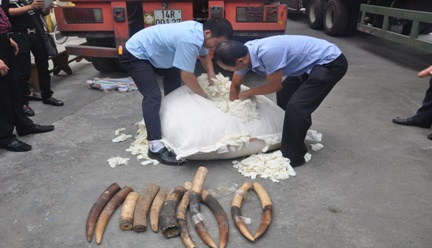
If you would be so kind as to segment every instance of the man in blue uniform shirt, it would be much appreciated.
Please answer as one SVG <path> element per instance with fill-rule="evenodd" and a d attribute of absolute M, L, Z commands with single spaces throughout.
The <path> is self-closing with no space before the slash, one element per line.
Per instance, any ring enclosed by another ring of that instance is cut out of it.
<path fill-rule="evenodd" d="M 215 18 L 207 20 L 204 24 L 194 21 L 187 21 L 179 23 L 157 25 L 143 29 L 134 35 L 126 42 L 124 52 L 119 61 L 123 67 L 133 79 L 143 97 L 142 106 L 143 115 L 147 131 L 147 138 L 149 142 L 149 157 L 158 160 L 161 164 L 174 165 L 185 163 L 176 159 L 176 155 L 167 149 L 161 141 L 162 137 L 159 111 L 162 97 L 155 73 L 162 74 L 163 78 L 163 87 L 165 96 L 182 85 L 181 81 L 196 94 L 206 97 L 205 93 L 200 86 L 194 73 L 197 57 L 200 56 L 200 62 L 211 79 L 215 76 L 212 60 L 209 54 L 209 49 L 214 49 L 216 45 L 231 38 L 233 33 L 232 25 L 225 18 Z"/>
<path fill-rule="evenodd" d="M 311 114 L 315 111 L 334 86 L 346 73 L 348 66 L 347 60 L 337 46 L 324 40 L 311 37 L 295 35 L 281 35 L 249 41 L 244 44 L 236 41 L 229 41 L 219 44 L 214 53 L 214 60 L 223 68 L 234 72 L 230 92 L 230 100 L 238 99 L 243 100 L 253 96 L 277 92 L 277 104 L 285 110 L 285 115 L 280 149 L 284 157 L 288 157 L 293 168 L 305 164 L 304 154 L 308 151 L 304 142 L 308 130 L 312 124 Z M 250 70 L 267 78 L 267 84 L 240 92 L 240 87 L 245 78 L 246 74 Z M 286 79 L 281 81 L 285 75 Z"/>

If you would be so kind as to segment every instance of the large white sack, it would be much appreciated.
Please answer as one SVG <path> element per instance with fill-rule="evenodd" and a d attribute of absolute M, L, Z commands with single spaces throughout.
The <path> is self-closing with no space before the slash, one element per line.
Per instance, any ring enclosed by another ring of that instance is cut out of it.
<path fill-rule="evenodd" d="M 240 118 L 229 113 L 224 112 L 216 106 L 215 102 L 197 95 L 185 86 L 181 87 L 170 93 L 163 99 L 160 112 L 163 140 L 177 155 L 178 159 L 204 160 L 236 158 L 270 150 L 278 149 L 280 146 L 281 134 L 283 125 L 284 111 L 273 102 L 264 96 L 258 96 L 250 99 L 256 103 L 256 108 L 259 116 L 248 121 Z M 229 86 L 228 84 L 225 90 L 229 91 Z"/>

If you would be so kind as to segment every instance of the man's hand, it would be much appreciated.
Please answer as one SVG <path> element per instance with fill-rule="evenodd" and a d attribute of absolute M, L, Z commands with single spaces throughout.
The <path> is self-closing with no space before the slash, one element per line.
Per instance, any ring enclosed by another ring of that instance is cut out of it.
<path fill-rule="evenodd" d="M 6 75 L 7 75 L 8 71 L 9 71 L 9 67 L 5 64 L 3 60 L 0 59 L 0 76 L 2 77 Z"/>
<path fill-rule="evenodd" d="M 197 79 L 195 75 L 192 73 L 184 71 L 181 71 L 181 78 L 185 85 L 191 90 L 195 93 L 205 98 L 207 98 L 207 95 L 199 84 Z"/>
<path fill-rule="evenodd" d="M 35 0 L 29 5 L 28 5 L 30 8 L 30 10 L 42 9 L 44 6 L 44 1 L 42 0 Z"/>
<path fill-rule="evenodd" d="M 14 51 L 14 55 L 17 55 L 19 51 L 19 48 L 17 43 L 11 38 L 10 37 L 10 42 L 12 47 Z"/>
<path fill-rule="evenodd" d="M 418 73 L 418 77 L 425 77 L 429 75 L 430 76 L 432 76 L 432 66 L 429 66 L 429 67 L 423 70 Z"/>

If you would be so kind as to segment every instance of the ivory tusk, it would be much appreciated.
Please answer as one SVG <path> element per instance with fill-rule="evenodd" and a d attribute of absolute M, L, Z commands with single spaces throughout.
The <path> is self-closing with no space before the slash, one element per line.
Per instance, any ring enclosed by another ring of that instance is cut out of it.
<path fill-rule="evenodd" d="M 194 178 L 189 199 L 189 207 L 191 214 L 192 223 L 194 224 L 196 231 L 200 237 L 208 246 L 216 248 L 216 243 L 212 239 L 206 229 L 202 220 L 202 216 L 200 212 L 200 207 L 201 195 L 204 183 L 208 172 L 207 168 L 202 166 L 198 168 L 198 169 Z"/>
<path fill-rule="evenodd" d="M 96 244 L 100 244 L 102 240 L 103 234 L 105 230 L 107 224 L 110 218 L 115 211 L 123 202 L 129 193 L 133 191 L 133 190 L 130 186 L 126 186 L 122 189 L 111 198 L 102 211 L 98 219 L 96 228 L 95 233 L 96 240 Z"/>
<path fill-rule="evenodd" d="M 140 194 L 136 192 L 130 192 L 127 196 L 123 204 L 121 209 L 120 220 L 120 229 L 123 230 L 132 230 L 133 227 L 134 215 L 135 208 L 140 197 Z"/>
<path fill-rule="evenodd" d="M 160 188 L 160 186 L 153 183 L 144 189 L 143 195 L 140 198 L 137 204 L 134 212 L 133 227 L 134 231 L 139 232 L 143 232 L 147 230 L 147 219 L 150 208 L 151 205 L 154 199 Z"/>
<path fill-rule="evenodd" d="M 117 183 L 113 183 L 99 196 L 97 200 L 92 207 L 88 215 L 88 217 L 86 223 L 86 235 L 88 242 L 91 242 L 96 224 L 97 219 L 98 219 L 100 214 L 105 206 L 112 197 L 121 189 L 119 185 Z"/>
<path fill-rule="evenodd" d="M 257 182 L 253 182 L 253 187 L 259 198 L 261 202 L 262 208 L 262 217 L 261 222 L 256 233 L 254 237 L 255 240 L 259 238 L 268 228 L 272 220 L 272 204 L 270 198 L 268 194 L 265 190 L 262 185 Z"/>
<path fill-rule="evenodd" d="M 189 203 L 189 199 L 190 191 L 187 191 L 184 195 L 182 199 L 179 204 L 177 212 L 177 222 L 180 228 L 180 232 L 181 238 L 186 248 L 195 248 L 196 246 L 191 238 L 187 224 L 186 215 L 187 217 L 187 211 Z"/>
<path fill-rule="evenodd" d="M 150 223 L 152 230 L 156 233 L 158 232 L 159 218 L 160 211 L 163 203 L 167 195 L 168 191 L 168 189 L 166 188 L 161 188 L 157 194 L 151 206 L 149 220 L 150 218 Z"/>
<path fill-rule="evenodd" d="M 248 190 L 252 189 L 254 184 L 250 182 L 246 182 L 236 192 L 231 205 L 231 214 L 234 222 L 236 226 L 242 235 L 246 237 L 249 241 L 254 241 L 254 239 L 247 228 L 246 227 L 241 217 L 241 207 L 243 199 Z"/>
<path fill-rule="evenodd" d="M 160 214 L 160 218 L 159 222 L 160 224 L 160 228 L 163 234 L 167 238 L 177 237 L 180 233 L 179 227 L 177 223 L 176 212 L 177 206 L 179 202 L 183 196 L 186 190 L 182 186 L 177 186 L 166 198 L 162 206 Z"/>

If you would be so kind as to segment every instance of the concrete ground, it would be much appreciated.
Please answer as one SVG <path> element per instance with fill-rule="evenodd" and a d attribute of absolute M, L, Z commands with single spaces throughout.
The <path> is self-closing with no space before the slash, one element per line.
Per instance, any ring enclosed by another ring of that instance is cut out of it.
<path fill-rule="evenodd" d="M 364 34 L 351 37 L 336 38 L 325 36 L 323 32 L 308 29 L 304 16 L 296 16 L 288 20 L 287 33 L 308 35 L 327 39 L 339 46 L 349 60 L 349 71 L 313 115 L 313 129 L 323 132 L 324 149 L 312 153 L 312 161 L 295 169 L 298 175 L 274 184 L 271 180 L 257 179 L 267 190 L 272 200 L 274 211 L 273 220 L 267 233 L 254 243 L 247 241 L 234 226 L 230 216 L 230 205 L 233 195 L 229 188 L 250 181 L 235 170 L 230 160 L 206 161 L 191 161 L 180 167 L 163 166 L 142 166 L 126 149 L 131 142 L 111 143 L 115 129 L 126 127 L 129 133 L 134 134 L 136 130 L 135 122 L 141 120 L 140 97 L 138 92 L 126 93 L 111 92 L 105 93 L 87 88 L 86 80 L 96 77 L 122 77 L 126 74 L 103 74 L 96 71 L 89 62 L 72 63 L 73 75 L 67 75 L 63 72 L 52 78 L 54 96 L 65 101 L 65 107 L 46 106 L 38 102 L 30 103 L 37 115 L 32 120 L 41 124 L 54 124 L 56 129 L 51 133 L 32 135 L 20 138 L 33 146 L 33 150 L 26 153 L 0 152 L 0 222 L 1 247 L 165 247 L 183 247 L 180 238 L 166 239 L 160 233 L 124 231 L 119 230 L 120 208 L 115 212 L 109 222 L 101 246 L 86 241 L 85 224 L 88 212 L 98 197 L 111 183 L 116 182 L 121 186 L 129 185 L 136 191 L 141 191 L 152 182 L 171 189 L 193 178 L 198 166 L 205 166 L 210 170 L 204 188 L 215 190 L 217 198 L 229 216 L 230 232 L 228 247 L 286 247 L 309 248 L 369 247 L 380 248 L 432 247 L 432 166 L 432 141 L 425 138 L 432 130 L 400 126 L 390 123 L 395 116 L 407 117 L 413 115 L 421 104 L 430 79 L 418 79 L 416 73 L 432 63 L 432 55 Z M 260 221 L 261 212 L 258 198 L 253 192 L 251 201 L 243 202 L 242 215 L 253 218 L 249 228 L 254 234 Z M 202 209 L 207 228 L 215 241 L 219 240 L 216 223 L 209 210 L 204 205 Z M 129 164 L 111 169 L 105 160 L 113 156 L 130 157 Z M 264 83 L 262 78 L 251 75 L 248 80 L 250 86 Z M 206 247 L 191 226 L 191 234 L 198 247 Z"/>

